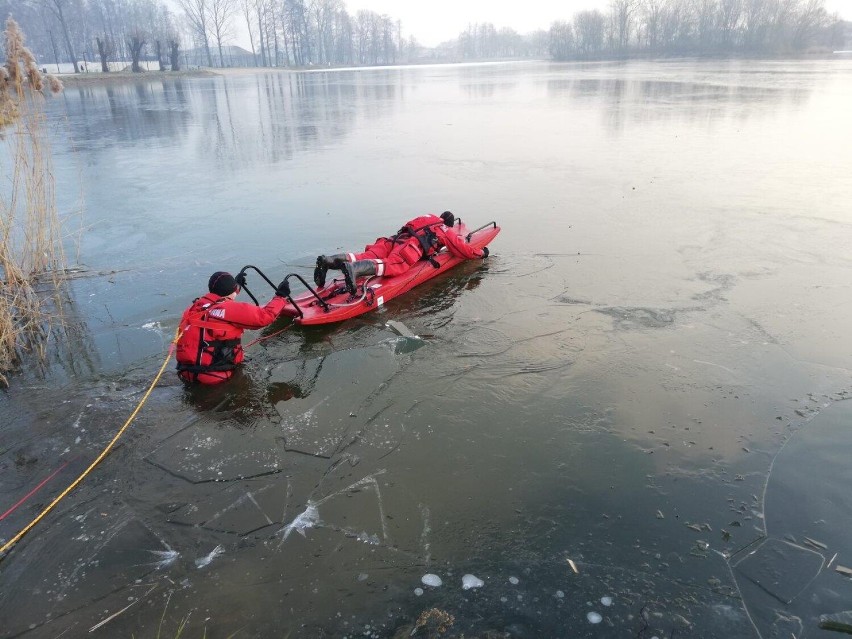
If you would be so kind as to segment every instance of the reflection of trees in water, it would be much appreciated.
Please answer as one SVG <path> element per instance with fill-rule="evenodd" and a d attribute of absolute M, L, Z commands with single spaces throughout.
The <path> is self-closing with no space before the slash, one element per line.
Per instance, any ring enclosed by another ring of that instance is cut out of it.
<path fill-rule="evenodd" d="M 626 78 L 560 78 L 548 80 L 546 86 L 549 98 L 581 102 L 599 102 L 603 107 L 609 130 L 619 132 L 628 121 L 641 123 L 678 120 L 688 121 L 717 119 L 734 115 L 743 120 L 785 103 L 798 106 L 810 98 L 812 86 L 785 86 L 771 85 L 765 81 L 749 82 L 748 76 L 738 83 L 736 77 L 715 83 L 712 79 L 676 81 L 664 78 L 646 79 L 630 79 L 638 70 L 625 69 Z"/>
<path fill-rule="evenodd" d="M 74 143 L 79 148 L 102 148 L 136 142 L 160 140 L 165 147 L 179 145 L 184 140 L 196 141 L 198 155 L 215 159 L 218 166 L 242 167 L 259 163 L 276 163 L 334 143 L 353 131 L 359 117 L 370 119 L 384 117 L 403 96 L 402 72 L 396 68 L 360 72 L 274 73 L 191 80 L 157 80 L 127 84 L 113 84 L 77 87 L 65 92 L 66 111 L 82 116 L 74 119 Z"/>
<path fill-rule="evenodd" d="M 74 128 L 71 136 L 76 149 L 97 149 L 139 140 L 162 139 L 171 143 L 185 137 L 190 118 L 187 108 L 187 93 L 183 82 L 161 80 L 120 85 L 92 86 L 74 87 L 63 92 L 66 108 L 69 113 L 80 113 L 82 117 L 72 120 Z"/>
<path fill-rule="evenodd" d="M 461 89 L 468 98 L 487 99 L 491 98 L 498 94 L 509 92 L 517 88 L 519 84 L 520 75 L 514 74 L 508 79 L 504 66 L 482 66 L 460 67 L 458 73 Z"/>
<path fill-rule="evenodd" d="M 200 144 L 202 154 L 216 157 L 219 164 L 243 166 L 261 163 L 272 164 L 291 159 L 299 154 L 334 143 L 354 130 L 358 113 L 368 117 L 382 117 L 401 94 L 398 74 L 361 74 L 348 72 L 330 73 L 270 73 L 239 77 L 226 77 L 211 90 L 197 92 L 204 106 L 196 110 L 202 118 Z"/>

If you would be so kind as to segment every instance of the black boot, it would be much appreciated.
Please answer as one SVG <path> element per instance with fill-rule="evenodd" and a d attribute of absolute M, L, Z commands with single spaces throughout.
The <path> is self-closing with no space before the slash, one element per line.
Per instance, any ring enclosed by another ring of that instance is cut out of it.
<path fill-rule="evenodd" d="M 342 269 L 348 291 L 352 295 L 356 295 L 356 281 L 358 277 L 365 276 L 376 275 L 376 265 L 374 261 L 370 260 L 360 260 L 353 263 L 347 262 L 343 264 Z"/>
<path fill-rule="evenodd" d="M 347 261 L 347 254 L 337 254 L 329 257 L 322 255 L 318 256 L 316 262 L 316 266 L 314 274 L 314 281 L 317 286 L 321 288 L 325 285 L 327 272 L 329 268 L 337 269 L 341 269 L 343 264 Z"/>

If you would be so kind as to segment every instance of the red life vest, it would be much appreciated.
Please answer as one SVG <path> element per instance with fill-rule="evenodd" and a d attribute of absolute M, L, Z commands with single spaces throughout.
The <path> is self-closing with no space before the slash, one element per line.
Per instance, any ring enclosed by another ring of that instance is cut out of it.
<path fill-rule="evenodd" d="M 227 371 L 232 371 L 243 359 L 243 352 L 240 339 L 245 330 L 223 321 L 215 321 L 217 307 L 228 298 L 218 298 L 211 294 L 196 299 L 183 315 L 180 324 L 180 335 L 176 347 L 177 370 L 182 378 L 193 381 L 197 378 L 198 374 Z"/>
<path fill-rule="evenodd" d="M 406 244 L 397 251 L 409 265 L 421 260 L 427 260 L 433 263 L 433 257 L 440 248 L 439 237 L 433 229 L 444 224 L 443 220 L 433 215 L 425 215 L 411 220 L 405 224 L 393 238 L 394 242 L 402 242 Z"/>

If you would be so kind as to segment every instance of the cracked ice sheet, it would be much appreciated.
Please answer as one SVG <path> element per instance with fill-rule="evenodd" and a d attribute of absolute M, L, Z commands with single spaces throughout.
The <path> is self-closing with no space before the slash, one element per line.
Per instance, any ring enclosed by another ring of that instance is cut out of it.
<path fill-rule="evenodd" d="M 801 635 L 824 634 L 816 629 L 821 615 L 845 611 L 852 596 L 852 580 L 840 576 L 833 568 L 838 564 L 852 566 L 852 543 L 847 532 L 852 526 L 852 493 L 848 490 L 852 479 L 852 468 L 848 463 L 848 432 L 852 417 L 852 401 L 844 400 L 833 403 L 793 435 L 777 455 L 767 482 L 764 508 L 767 531 L 771 537 L 749 558 L 734 557 L 732 563 L 742 560 L 734 569 L 746 604 L 763 637 Z M 806 547 L 805 536 L 825 545 L 826 549 Z M 802 546 L 797 549 L 788 540 Z M 793 601 L 785 605 L 778 600 Z M 828 566 L 835 554 L 834 563 Z"/>
<path fill-rule="evenodd" d="M 129 509 L 123 505 L 117 508 L 110 499 L 104 503 L 88 505 L 74 510 L 52 526 L 33 536 L 4 561 L 4 581 L 15 584 L 15 588 L 4 588 L 0 596 L 0 627 L 3 636 L 13 636 L 33 626 L 41 629 L 28 636 L 57 636 L 62 631 L 77 624 L 87 628 L 104 618 L 104 610 L 121 608 L 127 605 L 129 597 L 143 594 L 134 588 L 145 578 L 160 569 L 168 570 L 163 561 L 171 558 L 171 549 L 138 520 Z M 50 611 L 50 618 L 46 619 L 44 613 Z M 74 636 L 84 634 L 79 630 Z"/>
<path fill-rule="evenodd" d="M 192 426 L 170 438 L 148 456 L 146 460 L 176 476 L 194 483 L 213 481 L 225 481 L 259 476 L 275 473 L 284 468 L 284 452 L 282 444 L 274 428 L 263 428 L 248 432 L 228 423 L 217 425 L 204 423 Z"/>
<path fill-rule="evenodd" d="M 400 370 L 401 359 L 387 343 L 376 346 L 333 353 L 323 358 L 307 363 L 296 372 L 292 363 L 281 365 L 272 371 L 270 383 L 297 385 L 302 391 L 302 396 L 295 395 L 292 399 L 278 402 L 275 407 L 281 417 L 281 430 L 285 436 L 287 450 L 325 457 L 330 457 L 363 431 L 370 416 L 375 413 L 374 404 L 384 388 Z"/>
<path fill-rule="evenodd" d="M 192 503 L 184 505 L 169 514 L 168 521 L 172 523 L 201 527 L 210 530 L 245 535 L 282 522 L 289 496 L 290 481 L 278 474 L 268 478 L 236 482 L 208 497 Z"/>
<path fill-rule="evenodd" d="M 307 538 L 309 529 L 323 526 L 341 532 L 345 537 L 374 545 L 387 545 L 391 543 L 390 532 L 380 481 L 384 471 L 380 471 L 357 481 L 343 489 L 319 499 L 309 499 L 303 511 L 296 515 L 290 523 L 279 531 L 285 540 L 295 531 Z M 408 545 L 413 552 L 417 553 L 416 537 L 409 535 Z"/>

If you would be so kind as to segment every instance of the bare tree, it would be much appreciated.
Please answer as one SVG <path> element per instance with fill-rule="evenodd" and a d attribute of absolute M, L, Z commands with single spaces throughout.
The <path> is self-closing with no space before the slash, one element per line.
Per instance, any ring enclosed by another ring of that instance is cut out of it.
<path fill-rule="evenodd" d="M 714 47 L 714 42 L 717 32 L 716 28 L 717 8 L 717 0 L 693 0 L 693 8 L 699 48 L 706 53 Z"/>
<path fill-rule="evenodd" d="M 171 71 L 180 71 L 179 54 L 180 43 L 177 34 L 172 34 L 168 40 Z"/>
<path fill-rule="evenodd" d="M 127 44 L 130 52 L 132 63 L 131 70 L 135 73 L 141 73 L 142 69 L 140 65 L 140 61 L 141 55 L 146 44 L 146 35 L 140 30 L 135 30 L 127 35 Z"/>
<path fill-rule="evenodd" d="M 365 10 L 360 10 L 356 15 L 354 31 L 356 56 L 358 64 L 366 64 L 368 61 L 368 55 L 371 48 L 371 37 L 373 20 L 379 18 L 374 12 Z"/>
<path fill-rule="evenodd" d="M 805 4 L 799 7 L 793 18 L 791 44 L 793 48 L 799 50 L 804 49 L 813 35 L 820 29 L 830 27 L 831 21 L 825 9 L 823 0 L 806 0 Z"/>
<path fill-rule="evenodd" d="M 550 30 L 550 55 L 556 60 L 568 60 L 575 50 L 574 32 L 572 25 L 568 22 L 564 21 L 557 21 L 552 24 Z"/>
<path fill-rule="evenodd" d="M 216 40 L 219 56 L 220 66 L 225 67 L 222 48 L 224 40 L 231 35 L 230 31 L 231 27 L 231 21 L 236 10 L 237 6 L 236 0 L 209 0 L 207 4 L 209 10 L 208 19 L 208 23 Z"/>
<path fill-rule="evenodd" d="M 325 64 L 330 63 L 330 56 L 334 46 L 334 36 L 333 29 L 335 14 L 342 9 L 342 5 L 341 0 L 311 0 L 309 6 L 316 30 L 317 38 L 318 63 Z"/>
<path fill-rule="evenodd" d="M 192 30 L 197 40 L 204 45 L 208 66 L 212 67 L 213 65 L 209 44 L 210 37 L 208 22 L 208 15 L 209 13 L 208 4 L 210 0 L 176 0 L 183 11 Z"/>
<path fill-rule="evenodd" d="M 255 0 L 240 0 L 240 7 L 242 10 L 246 23 L 252 54 L 255 62 L 254 62 L 257 67 L 257 52 L 255 46 L 255 37 L 253 31 L 253 16 Z"/>
<path fill-rule="evenodd" d="M 772 8 L 770 4 L 771 0 L 744 0 L 743 13 L 743 40 L 746 50 L 759 50 L 766 44 L 772 12 Z"/>
<path fill-rule="evenodd" d="M 262 58 L 264 66 L 273 65 L 273 58 L 277 64 L 277 40 L 276 28 L 277 24 L 276 13 L 274 9 L 275 0 L 255 0 L 258 26 L 262 54 Z M 276 50 L 276 54 L 274 58 L 271 49 L 273 46 Z"/>
<path fill-rule="evenodd" d="M 627 49 L 630 39 L 630 35 L 634 19 L 634 14 L 639 5 L 639 0 L 610 0 L 610 7 L 613 25 L 613 36 L 619 49 L 623 51 Z"/>
<path fill-rule="evenodd" d="M 574 29 L 576 37 L 578 50 L 582 55 L 586 56 L 599 53 L 603 48 L 605 24 L 605 19 L 602 13 L 596 9 L 589 11 L 582 11 L 576 14 L 574 18 Z"/>
<path fill-rule="evenodd" d="M 288 39 L 293 52 L 293 63 L 300 65 L 309 64 L 313 59 L 311 41 L 311 28 L 308 16 L 308 8 L 303 0 L 284 0 L 284 28 L 289 35 Z"/>
<path fill-rule="evenodd" d="M 107 35 L 102 38 L 96 36 L 96 41 L 101 64 L 101 68 L 102 72 L 107 73 L 109 72 L 108 59 L 115 54 L 115 47 L 112 41 Z"/>
<path fill-rule="evenodd" d="M 44 5 L 54 16 L 58 22 L 63 34 L 64 39 L 68 55 L 73 65 L 74 73 L 79 73 L 78 59 L 73 46 L 69 31 L 67 13 L 67 8 L 71 0 L 42 0 Z"/>
<path fill-rule="evenodd" d="M 743 0 L 719 0 L 718 10 L 719 12 L 718 27 L 720 36 L 719 39 L 720 46 L 724 49 L 730 49 L 735 43 L 740 28 L 743 11 Z"/>
<path fill-rule="evenodd" d="M 643 0 L 641 6 L 644 19 L 646 44 L 649 50 L 654 54 L 658 49 L 660 44 L 662 25 L 662 21 L 666 0 Z"/>

